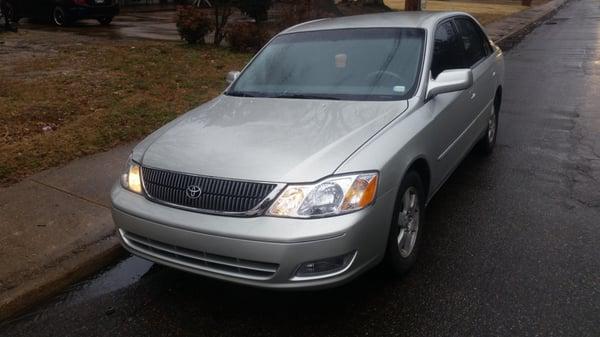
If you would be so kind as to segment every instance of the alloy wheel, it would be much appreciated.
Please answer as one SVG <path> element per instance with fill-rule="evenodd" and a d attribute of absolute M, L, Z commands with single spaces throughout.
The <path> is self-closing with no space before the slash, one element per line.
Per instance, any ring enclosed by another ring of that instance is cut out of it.
<path fill-rule="evenodd" d="M 488 139 L 488 143 L 492 144 L 494 141 L 496 134 L 496 122 L 497 124 L 495 106 L 492 106 L 492 112 L 490 118 L 489 116 L 488 124 L 487 135 Z"/>
<path fill-rule="evenodd" d="M 400 254 L 402 257 L 407 258 L 412 252 L 415 246 L 417 240 L 419 227 L 420 215 L 420 209 L 417 191 L 417 188 L 411 186 L 407 189 L 402 197 L 402 203 L 399 216 L 398 217 L 398 224 L 399 230 L 397 238 L 397 243 Z"/>
<path fill-rule="evenodd" d="M 64 11 L 60 7 L 56 7 L 53 12 L 53 19 L 54 23 L 58 26 L 65 26 L 66 22 L 66 19 Z"/>

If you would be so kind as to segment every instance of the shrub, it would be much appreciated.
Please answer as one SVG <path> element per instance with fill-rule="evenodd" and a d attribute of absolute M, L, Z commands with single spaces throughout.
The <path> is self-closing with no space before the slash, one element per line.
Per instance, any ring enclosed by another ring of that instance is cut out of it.
<path fill-rule="evenodd" d="M 191 44 L 199 43 L 203 45 L 205 36 L 214 29 L 213 26 L 213 21 L 199 8 L 195 6 L 179 6 L 177 9 L 177 21 L 176 23 L 177 29 L 181 38 Z"/>
<path fill-rule="evenodd" d="M 279 24 L 281 30 L 306 21 L 323 18 L 339 16 L 339 11 L 332 0 L 321 0 L 317 1 L 313 0 L 300 0 L 289 2 L 286 10 L 282 15 Z"/>
<path fill-rule="evenodd" d="M 256 52 L 271 38 L 272 34 L 267 30 L 265 26 L 260 25 L 250 22 L 239 22 L 229 26 L 227 34 L 227 39 L 232 50 L 240 52 Z"/>

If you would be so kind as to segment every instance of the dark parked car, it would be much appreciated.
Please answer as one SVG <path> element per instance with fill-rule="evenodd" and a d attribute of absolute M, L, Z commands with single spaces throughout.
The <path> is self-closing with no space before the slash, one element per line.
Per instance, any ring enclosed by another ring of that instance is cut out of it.
<path fill-rule="evenodd" d="M 9 5 L 13 8 L 13 20 L 17 21 L 21 18 L 32 18 L 45 19 L 49 18 L 55 24 L 59 26 L 65 26 L 70 24 L 77 20 L 84 19 L 96 19 L 101 25 L 108 25 L 119 12 L 118 0 L 8 0 Z"/>

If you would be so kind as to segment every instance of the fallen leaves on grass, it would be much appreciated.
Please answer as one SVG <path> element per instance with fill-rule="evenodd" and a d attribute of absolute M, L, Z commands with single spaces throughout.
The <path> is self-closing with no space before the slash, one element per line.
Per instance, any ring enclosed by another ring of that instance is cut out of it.
<path fill-rule="evenodd" d="M 209 46 L 189 47 L 179 43 L 142 41 L 136 42 L 103 41 L 101 45 L 93 44 L 61 44 L 50 54 L 14 58 L 0 68 L 0 77 L 4 79 L 0 91 L 0 185 L 7 185 L 46 168 L 63 164 L 80 156 L 107 150 L 121 143 L 139 139 L 179 115 L 219 94 L 225 87 L 225 71 L 241 68 L 251 56 Z"/>

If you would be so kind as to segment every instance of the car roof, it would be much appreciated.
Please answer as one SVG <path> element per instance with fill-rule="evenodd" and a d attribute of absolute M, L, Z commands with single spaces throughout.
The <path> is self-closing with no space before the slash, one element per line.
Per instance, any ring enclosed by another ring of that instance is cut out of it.
<path fill-rule="evenodd" d="M 338 29 L 359 28 L 393 28 L 397 27 L 408 28 L 419 28 L 432 29 L 439 20 L 452 16 L 463 15 L 469 16 L 468 14 L 460 12 L 418 11 L 402 12 L 391 12 L 331 18 L 320 19 L 299 24 L 289 28 L 281 33 L 290 33 Z"/>

